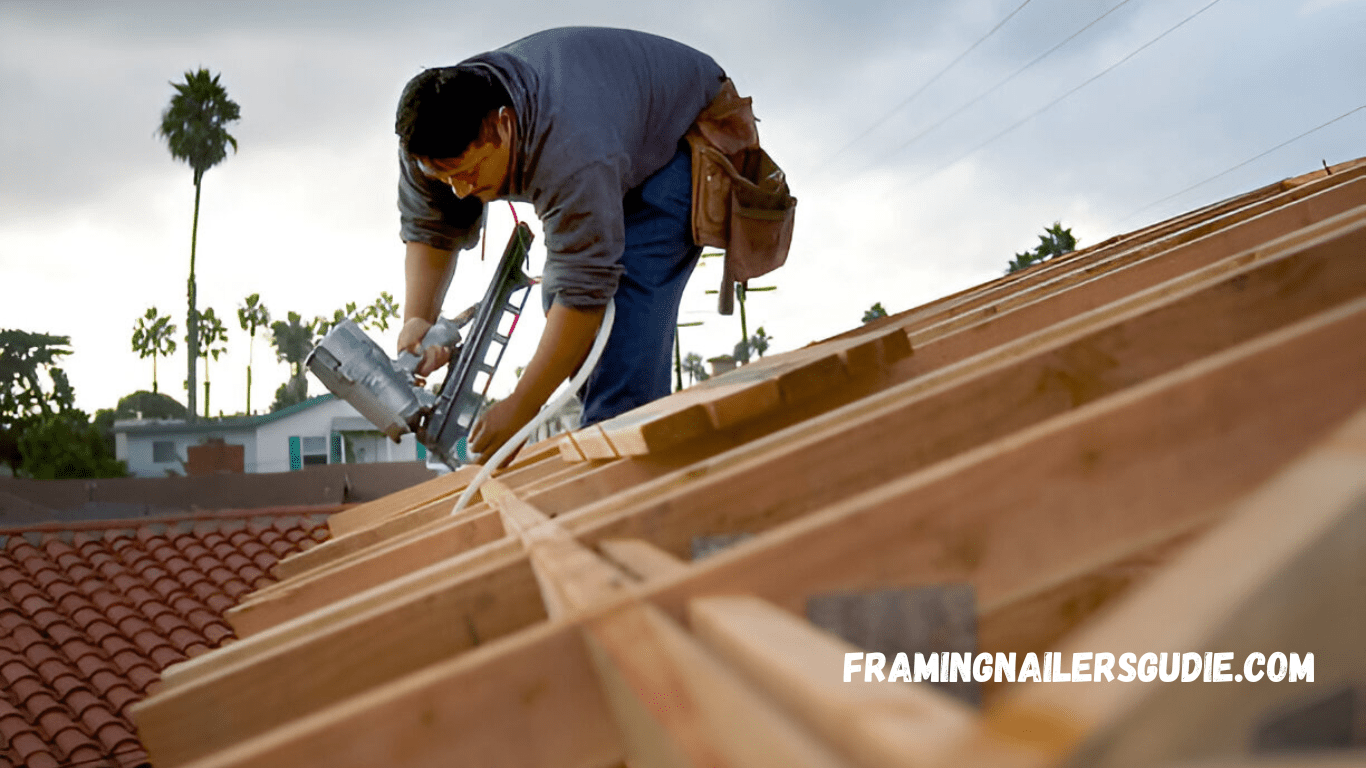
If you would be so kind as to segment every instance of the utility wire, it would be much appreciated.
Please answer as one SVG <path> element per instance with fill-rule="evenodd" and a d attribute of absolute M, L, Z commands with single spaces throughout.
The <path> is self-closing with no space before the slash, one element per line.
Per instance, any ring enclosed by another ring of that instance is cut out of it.
<path fill-rule="evenodd" d="M 1146 49 L 1217 4 L 1222 0 L 1212 0 L 1210 2 L 1108 67 L 1001 131 L 919 180 L 923 182 L 939 174 L 1015 130 L 1078 91 L 1115 69 Z"/>
<path fill-rule="evenodd" d="M 1135 210 L 1119 221 L 1125 221 L 1144 211 L 1173 199 L 1235 171 L 1284 147 L 1348 117 L 1353 114 L 1366 108 L 1365 103 L 1316 127 L 1302 133 L 1221 172 L 1168 196 Z"/>
<path fill-rule="evenodd" d="M 1123 0 L 1057 44 L 978 95 L 936 122 L 930 125 L 889 153 L 889 155 L 894 155 L 902 151 L 932 131 L 980 101 L 1071 41 L 1131 1 L 1132 0 Z"/>
<path fill-rule="evenodd" d="M 995 33 L 1033 0 L 1026 0 L 1014 9 L 990 30 L 924 83 L 914 92 L 886 114 L 828 158 L 826 163 L 830 162 L 851 148 L 915 99 L 942 76 L 951 69 L 976 48 Z"/>

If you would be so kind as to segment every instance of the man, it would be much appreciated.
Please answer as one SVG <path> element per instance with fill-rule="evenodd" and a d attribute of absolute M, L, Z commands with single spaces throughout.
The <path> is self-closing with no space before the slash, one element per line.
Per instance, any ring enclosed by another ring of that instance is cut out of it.
<path fill-rule="evenodd" d="M 396 124 L 400 142 L 399 206 L 406 249 L 404 319 L 398 347 L 418 352 L 422 336 L 436 317 L 455 268 L 455 251 L 475 245 L 486 203 L 499 198 L 532 203 L 543 225 L 547 256 L 541 284 L 548 319 L 537 349 L 512 394 L 486 412 L 473 426 L 469 449 L 487 457 L 530 421 L 557 387 L 584 361 L 609 301 L 615 300 L 615 322 L 600 361 L 585 385 L 583 424 L 599 422 L 670 393 L 670 357 L 681 295 L 701 250 L 690 238 L 691 160 L 682 136 L 719 91 L 726 75 L 710 57 L 678 42 L 639 32 L 594 27 L 546 30 L 448 68 L 428 69 L 409 82 L 400 100 Z M 425 349 L 418 373 L 426 375 L 446 362 L 443 352 Z"/>

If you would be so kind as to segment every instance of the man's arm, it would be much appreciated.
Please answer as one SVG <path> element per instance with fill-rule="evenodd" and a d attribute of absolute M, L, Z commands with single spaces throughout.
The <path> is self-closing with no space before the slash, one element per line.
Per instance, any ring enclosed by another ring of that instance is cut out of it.
<path fill-rule="evenodd" d="M 491 408 L 475 422 L 470 437 L 470 450 L 483 456 L 485 461 L 534 417 L 560 384 L 574 373 L 585 360 L 595 338 L 606 308 L 578 309 L 555 303 L 552 307 L 536 351 L 511 395 Z"/>
<path fill-rule="evenodd" d="M 404 324 L 399 334 L 398 348 L 418 353 L 422 338 L 436 320 L 454 272 L 455 259 L 452 250 L 444 250 L 419 242 L 411 241 L 406 244 L 405 265 L 405 277 Z M 447 363 L 450 354 L 445 348 L 430 348 L 421 351 L 422 359 L 416 371 L 418 375 L 425 376 Z"/>

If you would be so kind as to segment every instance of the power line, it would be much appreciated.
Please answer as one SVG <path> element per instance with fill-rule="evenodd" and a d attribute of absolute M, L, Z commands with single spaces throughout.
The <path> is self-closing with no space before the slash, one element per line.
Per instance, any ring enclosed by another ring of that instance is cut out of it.
<path fill-rule="evenodd" d="M 1135 56 L 1220 2 L 1222 0 L 1213 0 L 1108 67 L 1001 131 L 919 180 L 928 180 L 958 163 L 1020 127 L 1065 99 L 1128 61 Z"/>
<path fill-rule="evenodd" d="M 989 38 L 1033 0 L 1025 0 L 1008 14 L 990 30 L 924 83 L 914 92 L 895 107 L 827 159 L 826 163 L 830 162 L 852 147 L 883 124 L 894 115 L 910 103 L 941 77 L 956 65 L 977 47 Z"/>
<path fill-rule="evenodd" d="M 998 82 L 941 119 L 927 127 L 889 153 L 889 156 L 897 154 L 943 124 L 980 101 L 1071 41 L 1131 1 L 1132 0 L 1123 0 L 1069 36 L 1011 74 Z"/>
<path fill-rule="evenodd" d="M 1302 133 L 1221 172 L 1168 196 L 1135 210 L 1119 221 L 1125 221 L 1144 211 L 1173 199 L 1235 171 L 1290 144 L 1295 142 L 1366 108 L 1365 103 L 1309 130 Z"/>

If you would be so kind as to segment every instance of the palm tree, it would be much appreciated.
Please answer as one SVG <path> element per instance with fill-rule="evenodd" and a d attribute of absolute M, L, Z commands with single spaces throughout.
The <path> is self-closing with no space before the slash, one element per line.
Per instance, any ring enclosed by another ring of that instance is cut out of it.
<path fill-rule="evenodd" d="M 250 403 L 252 382 L 252 358 L 254 350 L 254 338 L 256 331 L 260 328 L 268 328 L 271 321 L 269 310 L 260 301 L 259 294 L 251 294 L 238 309 L 238 316 L 240 327 L 249 333 L 249 360 L 247 368 L 247 387 L 246 414 L 251 415 Z"/>
<path fill-rule="evenodd" d="M 197 327 L 199 320 L 196 308 L 195 260 L 202 177 L 206 171 L 225 159 L 228 144 L 237 151 L 237 140 L 226 131 L 226 125 L 240 119 L 240 107 L 228 97 L 217 75 L 211 75 L 207 69 L 202 68 L 194 72 L 186 71 L 184 83 L 171 83 L 177 91 L 162 114 L 158 133 L 166 142 L 172 157 L 190 164 L 194 172 L 195 202 L 187 292 L 188 298 L 187 332 L 188 344 L 188 386 L 187 407 L 191 419 L 195 414 L 196 362 L 199 356 Z"/>
<path fill-rule="evenodd" d="M 157 359 L 160 356 L 168 356 L 176 351 L 177 345 L 174 338 L 177 327 L 171 320 L 170 316 L 160 316 L 157 309 L 153 306 L 148 309 L 142 318 L 137 321 L 131 341 L 133 351 L 138 352 L 140 358 L 153 357 L 153 393 L 158 393 Z"/>
<path fill-rule="evenodd" d="M 276 400 L 272 407 L 272 411 L 304 400 L 307 396 L 307 380 L 302 365 L 314 346 L 315 321 L 306 323 L 297 312 L 288 312 L 287 321 L 275 321 L 271 326 L 273 343 L 277 352 L 277 360 L 290 364 L 291 374 L 289 381 L 277 390 Z"/>
<path fill-rule="evenodd" d="M 204 417 L 209 418 L 209 399 L 210 395 L 209 364 L 210 357 L 215 360 L 226 350 L 227 330 L 212 308 L 206 308 L 200 319 L 198 340 L 201 355 L 204 360 L 205 369 L 204 376 Z"/>

